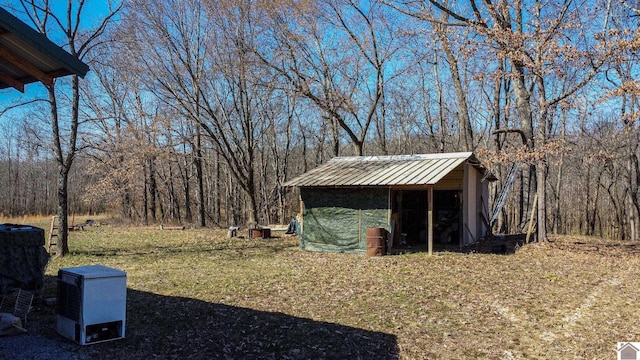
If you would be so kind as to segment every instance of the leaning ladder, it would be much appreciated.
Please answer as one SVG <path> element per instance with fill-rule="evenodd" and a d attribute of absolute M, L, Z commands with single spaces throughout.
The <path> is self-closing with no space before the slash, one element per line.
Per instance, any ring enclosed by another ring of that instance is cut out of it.
<path fill-rule="evenodd" d="M 514 162 L 505 180 L 505 182 L 502 188 L 494 207 L 490 221 L 491 227 L 497 219 L 504 206 L 504 205 L 514 183 L 519 169 L 519 164 Z"/>
<path fill-rule="evenodd" d="M 57 244 L 58 235 L 58 231 L 57 220 L 58 216 L 53 216 L 51 222 L 49 234 L 47 242 L 47 252 L 52 255 L 52 248 L 53 248 L 55 252 L 55 248 Z"/>

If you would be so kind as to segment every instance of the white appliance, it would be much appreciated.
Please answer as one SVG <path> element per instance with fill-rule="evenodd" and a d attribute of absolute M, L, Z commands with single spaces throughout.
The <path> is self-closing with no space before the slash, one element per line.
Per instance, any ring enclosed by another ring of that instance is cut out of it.
<path fill-rule="evenodd" d="M 82 345 L 97 343 L 124 338 L 125 334 L 126 314 L 126 272 L 102 265 L 89 265 L 84 266 L 60 269 L 58 273 L 56 329 L 59 334 Z"/>

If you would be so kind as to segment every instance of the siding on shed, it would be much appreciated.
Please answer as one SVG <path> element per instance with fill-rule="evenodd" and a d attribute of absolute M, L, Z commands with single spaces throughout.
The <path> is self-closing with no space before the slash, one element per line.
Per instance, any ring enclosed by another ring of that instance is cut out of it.
<path fill-rule="evenodd" d="M 477 206 L 477 185 L 476 185 L 478 173 L 471 165 L 465 165 L 466 176 L 464 178 L 463 203 L 463 228 L 462 245 L 470 244 L 477 238 L 479 234 L 477 231 Z"/>

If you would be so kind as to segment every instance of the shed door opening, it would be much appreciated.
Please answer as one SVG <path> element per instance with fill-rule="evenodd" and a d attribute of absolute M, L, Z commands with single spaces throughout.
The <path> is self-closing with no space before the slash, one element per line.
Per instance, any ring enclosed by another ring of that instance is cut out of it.
<path fill-rule="evenodd" d="M 427 239 L 427 221 L 428 199 L 428 193 L 425 189 L 418 191 L 396 191 L 393 195 L 393 200 L 392 218 L 397 221 L 394 233 L 394 247 L 400 247 L 404 246 L 415 247 L 419 246 L 426 247 Z"/>
<path fill-rule="evenodd" d="M 459 190 L 436 190 L 434 193 L 434 227 L 433 231 L 434 235 L 434 243 L 438 246 L 443 246 L 452 245 L 459 246 L 460 242 L 461 224 L 461 196 Z"/>
<path fill-rule="evenodd" d="M 426 249 L 428 229 L 428 191 L 424 190 L 399 191 L 392 192 L 393 205 L 391 218 L 394 223 L 394 232 L 393 247 L 398 248 L 404 247 Z M 461 219 L 462 215 L 461 194 L 460 190 L 433 190 L 433 243 L 437 249 L 456 248 L 460 246 L 462 224 Z"/>

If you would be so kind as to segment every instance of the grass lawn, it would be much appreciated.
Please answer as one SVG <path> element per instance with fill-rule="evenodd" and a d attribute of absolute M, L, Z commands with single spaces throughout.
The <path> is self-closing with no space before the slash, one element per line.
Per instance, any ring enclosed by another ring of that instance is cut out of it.
<path fill-rule="evenodd" d="M 207 229 L 177 231 L 137 228 L 123 228 L 105 225 L 70 234 L 71 256 L 52 259 L 48 267 L 45 295 L 55 295 L 55 277 L 59 268 L 99 263 L 126 271 L 128 290 L 126 339 L 81 347 L 77 351 L 96 359 L 212 358 L 305 359 L 471 359 L 578 358 L 593 359 L 616 358 L 616 342 L 640 340 L 640 249 L 625 243 L 590 238 L 558 237 L 552 243 L 529 245 L 510 255 L 439 253 L 430 257 L 423 253 L 379 257 L 299 251 L 296 238 L 278 238 L 267 240 L 225 239 L 226 231 Z M 31 332 L 56 338 L 54 308 L 39 304 L 29 316 L 27 327 Z"/>

